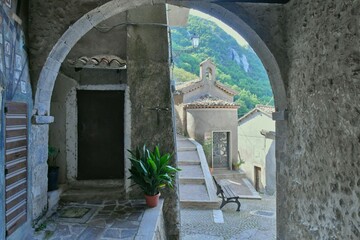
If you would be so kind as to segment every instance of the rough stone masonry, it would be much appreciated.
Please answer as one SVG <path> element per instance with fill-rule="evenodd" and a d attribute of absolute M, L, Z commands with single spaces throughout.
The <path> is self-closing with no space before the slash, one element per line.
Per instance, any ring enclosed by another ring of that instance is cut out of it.
<path fill-rule="evenodd" d="M 246 39 L 257 49 L 256 36 L 261 38 L 272 53 L 257 51 L 265 65 L 271 78 L 274 68 L 266 63 L 269 58 L 274 57 L 281 72 L 280 78 L 272 82 L 276 101 L 276 107 L 287 105 L 288 111 L 288 120 L 277 122 L 277 224 L 277 239 L 358 239 L 360 235 L 359 223 L 360 219 L 359 201 L 360 197 L 360 169 L 358 163 L 360 156 L 360 98 L 360 49 L 359 33 L 360 25 L 360 0 L 293 0 L 284 6 L 278 5 L 234 3 L 212 4 L 207 1 L 190 1 L 195 6 L 213 14 L 231 25 L 241 33 L 239 17 L 255 32 L 244 30 Z M 29 34 L 31 77 L 34 86 L 47 56 L 57 40 L 69 26 L 87 12 L 107 1 L 45 1 L 31 1 Z M 42 140 L 46 139 L 47 128 L 39 125 L 38 137 Z M 280 99 L 277 91 L 278 85 L 273 83 L 282 83 L 285 87 L 284 95 Z M 150 41 L 146 43 L 149 47 L 154 43 Z M 40 150 L 31 154 L 41 154 Z M 175 1 L 181 5 L 183 1 Z"/>

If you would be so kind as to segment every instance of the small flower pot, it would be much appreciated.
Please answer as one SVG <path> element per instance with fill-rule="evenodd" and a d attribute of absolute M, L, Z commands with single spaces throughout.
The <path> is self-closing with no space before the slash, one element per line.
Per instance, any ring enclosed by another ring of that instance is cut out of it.
<path fill-rule="evenodd" d="M 147 206 L 151 208 L 152 208 L 157 206 L 159 201 L 160 193 L 157 194 L 152 196 L 148 195 L 145 194 L 145 198 Z"/>
<path fill-rule="evenodd" d="M 59 167 L 49 167 L 48 170 L 48 191 L 58 190 L 58 183 Z"/>

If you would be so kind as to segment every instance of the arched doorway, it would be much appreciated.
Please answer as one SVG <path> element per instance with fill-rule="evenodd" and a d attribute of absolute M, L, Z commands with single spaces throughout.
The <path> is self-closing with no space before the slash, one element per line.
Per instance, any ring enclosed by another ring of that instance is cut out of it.
<path fill-rule="evenodd" d="M 196 9 L 202 11 L 218 18 L 231 26 L 242 34 L 253 47 L 262 60 L 265 67 L 268 71 L 275 98 L 275 104 L 278 112 L 283 113 L 286 109 L 287 104 L 286 99 L 285 87 L 282 79 L 282 75 L 276 60 L 266 45 L 261 39 L 258 34 L 236 15 L 223 6 L 203 1 L 196 1 L 192 2 L 184 1 L 148 1 L 144 0 L 134 1 L 117 1 L 113 0 L 93 10 L 86 14 L 72 25 L 60 38 L 51 51 L 42 69 L 39 79 L 36 91 L 34 109 L 34 119 L 35 123 L 50 123 L 54 120 L 50 116 L 50 102 L 54 84 L 60 67 L 66 56 L 74 45 L 90 30 L 99 23 L 119 13 L 141 6 L 169 3 L 177 5 Z M 283 147 L 286 130 L 286 122 L 277 122 L 277 158 L 278 164 L 282 162 L 281 155 L 281 150 Z M 178 214 L 169 214 L 170 219 L 177 215 Z M 171 201 L 176 201 L 178 197 L 174 197 Z M 281 216 L 281 212 L 278 212 L 278 216 Z M 279 120 L 283 120 L 280 115 Z"/>

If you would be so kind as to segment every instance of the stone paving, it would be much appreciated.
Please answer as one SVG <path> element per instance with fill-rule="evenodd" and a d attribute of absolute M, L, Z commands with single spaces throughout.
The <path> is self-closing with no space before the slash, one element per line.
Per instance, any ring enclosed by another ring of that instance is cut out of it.
<path fill-rule="evenodd" d="M 276 215 L 275 196 L 270 196 L 262 195 L 262 200 L 258 200 L 240 199 L 242 205 L 240 212 L 235 212 L 236 204 L 228 204 L 223 207 L 222 212 L 224 221 L 221 223 L 214 223 L 214 210 L 181 209 L 181 232 L 183 240 L 266 240 L 276 239 Z M 269 211 L 265 213 L 273 213 L 273 216 L 263 216 L 254 214 L 254 212 L 259 210 Z"/>
<path fill-rule="evenodd" d="M 89 201 L 81 203 L 65 203 L 61 204 L 57 212 L 38 227 L 38 228 L 33 235 L 26 240 L 41 240 L 45 239 L 54 240 L 94 240 L 98 239 L 101 240 L 122 239 L 126 240 L 134 238 L 137 232 L 146 207 L 144 201 L 140 200 L 114 200 L 112 201 Z M 96 210 L 88 219 L 85 219 L 85 223 L 80 223 L 79 219 L 73 218 L 64 218 L 60 216 L 62 210 L 73 206 L 86 207 Z"/>

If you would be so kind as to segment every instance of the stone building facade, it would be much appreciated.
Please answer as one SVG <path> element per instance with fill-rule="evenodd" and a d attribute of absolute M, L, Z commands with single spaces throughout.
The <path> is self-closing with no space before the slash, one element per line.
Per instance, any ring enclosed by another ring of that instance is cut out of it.
<path fill-rule="evenodd" d="M 209 167 L 214 168 L 221 168 L 232 169 L 232 163 L 237 161 L 237 128 L 236 123 L 238 106 L 233 102 L 233 98 L 237 93 L 230 88 L 216 81 L 216 67 L 209 58 L 200 64 L 200 78 L 177 86 L 174 96 L 174 104 L 178 130 L 181 134 L 186 135 L 201 143 L 204 147 Z"/>
<path fill-rule="evenodd" d="M 276 191 L 276 169 L 275 146 L 275 122 L 272 118 L 272 114 L 275 110 L 273 106 L 255 105 L 257 106 L 238 120 L 238 145 L 239 157 L 245 162 L 241 165 L 241 169 L 245 172 L 247 177 L 252 183 L 257 191 L 264 193 L 265 192 L 271 195 Z"/>
<path fill-rule="evenodd" d="M 198 1 L 158 0 L 119 0 L 21 1 L 22 7 L 17 7 L 17 0 L 4 0 L 0 3 L 12 25 L 11 31 L 23 29 L 25 34 L 14 40 L 25 39 L 29 58 L 29 73 L 33 96 L 25 81 L 26 94 L 16 92 L 16 100 L 28 103 L 28 113 L 32 120 L 29 124 L 27 165 L 28 171 L 27 221 L 18 228 L 8 239 L 25 239 L 27 230 L 47 209 L 47 187 L 46 180 L 49 125 L 54 121 L 51 111 L 51 99 L 55 82 L 59 81 L 59 71 L 71 49 L 92 29 L 105 20 L 132 9 L 139 11 L 132 19 L 152 23 L 165 22 L 165 2 L 202 11 L 220 19 L 237 31 L 248 41 L 267 69 L 274 95 L 276 111 L 273 116 L 276 122 L 277 214 L 277 239 L 358 239 L 360 235 L 359 222 L 360 167 L 357 162 L 360 156 L 359 77 L 360 47 L 359 36 L 360 2 L 356 0 L 291 0 L 284 4 L 271 4 Z M 160 26 L 129 26 L 127 42 L 127 83 L 130 89 L 131 115 L 130 139 L 132 147 L 147 141 L 156 143 L 165 142 L 164 148 L 169 151 L 175 150 L 172 111 L 159 111 L 161 127 L 150 108 L 172 109 L 169 75 L 167 28 Z M 178 195 L 176 191 L 167 196 L 164 209 L 169 239 L 179 238 Z M 2 203 L 0 207 L 1 238 L 5 239 L 5 207 Z M 0 171 L 1 202 L 5 203 L 5 172 Z M 5 94 L 11 87 L 2 83 L 2 110 L 6 101 Z M 3 152 L 5 148 L 5 127 L 2 120 L 1 132 Z M 148 7 L 158 8 L 157 13 L 144 11 Z M 15 24 L 18 15 L 22 21 L 22 27 Z M 27 2 L 30 6 L 28 16 L 20 9 L 27 9 Z M 156 94 L 149 96 L 149 89 L 156 89 Z M 15 78 L 6 78 L 15 84 Z M 6 4 L 12 6 L 6 10 Z M 6 57 L 3 51 L 0 57 Z M 149 20 L 149 16 L 157 18 Z"/>

